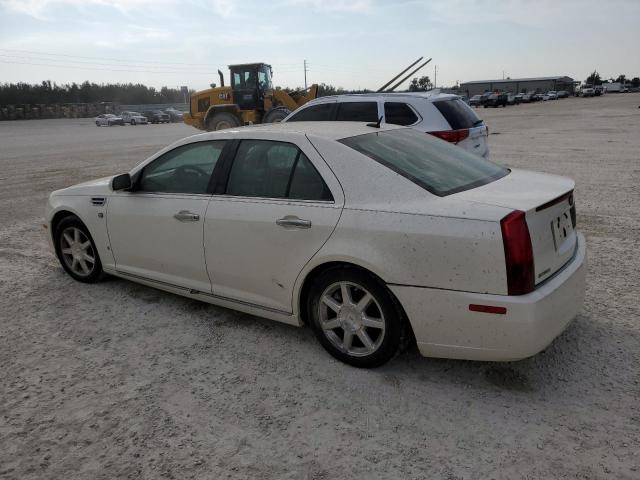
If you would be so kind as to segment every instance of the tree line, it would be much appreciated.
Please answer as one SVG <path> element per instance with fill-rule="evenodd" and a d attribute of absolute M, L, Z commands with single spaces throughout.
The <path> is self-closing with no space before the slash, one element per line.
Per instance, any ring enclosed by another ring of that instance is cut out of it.
<path fill-rule="evenodd" d="M 634 77 L 630 80 L 625 74 L 621 74 L 616 78 L 611 77 L 608 82 L 618 82 L 624 85 L 630 84 L 634 88 L 640 87 L 640 77 Z M 595 69 L 587 78 L 585 81 L 586 84 L 595 85 L 601 85 L 606 82 Z"/>
<path fill-rule="evenodd" d="M 80 84 L 76 83 L 66 84 L 57 84 L 47 80 L 39 84 L 17 83 L 6 83 L 0 84 L 0 105 L 23 104 L 51 104 L 113 102 L 123 104 L 183 103 L 184 99 L 183 93 L 176 88 L 163 87 L 159 90 L 142 84 L 97 84 L 86 81 Z"/>

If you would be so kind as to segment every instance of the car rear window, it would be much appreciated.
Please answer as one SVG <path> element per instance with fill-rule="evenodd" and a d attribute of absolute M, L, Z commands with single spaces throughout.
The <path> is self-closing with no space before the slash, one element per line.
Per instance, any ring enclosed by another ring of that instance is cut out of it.
<path fill-rule="evenodd" d="M 474 111 L 463 101 L 461 99 L 455 98 L 456 99 L 438 100 L 433 102 L 434 105 L 444 117 L 450 125 L 453 130 L 472 128 L 482 122 L 481 121 Z"/>
<path fill-rule="evenodd" d="M 470 189 L 492 182 L 508 174 L 509 170 L 444 141 L 409 128 L 377 132 L 346 138 L 338 141 L 369 157 L 401 175 L 435 195 L 444 196 Z"/>
<path fill-rule="evenodd" d="M 332 120 L 335 102 L 328 103 L 324 103 L 307 107 L 302 109 L 287 120 L 288 122 L 303 121 L 328 121 Z"/>

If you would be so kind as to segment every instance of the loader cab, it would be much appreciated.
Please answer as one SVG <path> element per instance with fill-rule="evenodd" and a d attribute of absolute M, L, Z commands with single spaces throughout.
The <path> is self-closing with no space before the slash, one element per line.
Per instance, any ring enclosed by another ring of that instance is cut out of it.
<path fill-rule="evenodd" d="M 265 93 L 270 92 L 273 88 L 271 78 L 272 71 L 271 66 L 263 63 L 252 64 L 230 65 L 231 86 L 233 93 L 234 101 L 241 110 L 263 110 Z"/>

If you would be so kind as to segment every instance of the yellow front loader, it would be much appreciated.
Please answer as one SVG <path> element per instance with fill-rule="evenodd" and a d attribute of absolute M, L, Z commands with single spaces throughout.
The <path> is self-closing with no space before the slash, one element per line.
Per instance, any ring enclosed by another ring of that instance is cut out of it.
<path fill-rule="evenodd" d="M 184 114 L 185 123 L 202 130 L 212 131 L 258 123 L 269 123 L 278 122 L 285 118 L 289 113 L 305 103 L 317 97 L 318 88 L 316 84 L 303 91 L 288 93 L 282 90 L 274 89 L 271 80 L 272 70 L 270 65 L 263 63 L 229 65 L 231 81 L 231 86 L 225 86 L 223 73 L 219 71 L 221 86 L 194 93 L 190 98 L 189 112 Z"/>

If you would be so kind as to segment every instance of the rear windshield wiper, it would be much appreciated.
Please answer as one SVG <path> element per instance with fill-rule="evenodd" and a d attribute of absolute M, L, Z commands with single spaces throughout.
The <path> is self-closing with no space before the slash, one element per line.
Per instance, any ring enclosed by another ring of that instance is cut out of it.
<path fill-rule="evenodd" d="M 472 126 L 474 127 L 479 125 L 483 123 L 483 120 L 482 119 L 478 119 L 478 120 L 474 122 Z"/>

